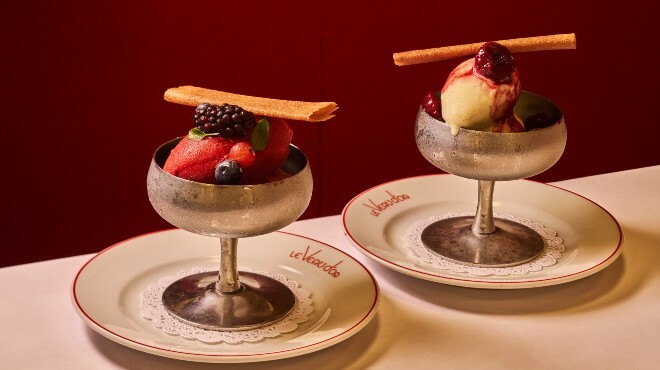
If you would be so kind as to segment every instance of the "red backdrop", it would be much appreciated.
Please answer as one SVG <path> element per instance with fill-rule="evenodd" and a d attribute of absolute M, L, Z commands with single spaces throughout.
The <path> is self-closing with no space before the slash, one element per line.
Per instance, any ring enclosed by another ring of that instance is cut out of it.
<path fill-rule="evenodd" d="M 295 100 L 336 101 L 340 106 L 335 119 L 322 124 L 290 122 L 295 131 L 294 142 L 309 155 L 315 179 L 314 198 L 304 218 L 337 214 L 351 197 L 370 187 L 389 180 L 437 171 L 420 156 L 413 141 L 413 120 L 424 92 L 439 89 L 457 61 L 396 68 L 392 62 L 392 52 L 487 40 L 575 32 L 578 38 L 578 50 L 516 54 L 524 89 L 544 95 L 563 107 L 570 136 L 564 157 L 552 168 L 534 179 L 550 181 L 660 164 L 656 142 L 658 135 L 658 47 L 657 2 L 632 4 L 628 7 L 579 5 L 576 1 L 557 0 L 539 7 L 538 2 L 516 1 L 508 9 L 493 1 L 449 2 L 426 1 L 366 2 L 300 2 L 136 1 L 126 3 L 64 0 L 58 2 L 36 1 L 5 4 L 2 32 L 2 156 L 3 249 L 0 266 L 93 252 L 134 235 L 169 227 L 152 209 L 146 196 L 145 177 L 151 154 L 160 143 L 185 133 L 191 125 L 191 108 L 163 102 L 162 93 L 169 87 L 189 84 L 245 94 Z"/>

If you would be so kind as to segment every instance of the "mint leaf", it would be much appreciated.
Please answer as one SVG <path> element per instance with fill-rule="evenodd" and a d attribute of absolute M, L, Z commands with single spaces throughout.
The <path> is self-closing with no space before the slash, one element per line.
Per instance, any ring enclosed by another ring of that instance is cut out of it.
<path fill-rule="evenodd" d="M 189 131 L 188 135 L 188 139 L 193 140 L 200 141 L 204 139 L 205 137 L 210 136 L 216 136 L 220 134 L 218 133 L 208 133 L 210 134 L 205 133 L 197 128 L 194 128 Z"/>
<path fill-rule="evenodd" d="M 269 124 L 268 119 L 264 117 L 258 122 L 254 129 L 250 139 L 250 143 L 252 147 L 255 151 L 261 151 L 265 149 L 268 143 L 269 139 Z"/>

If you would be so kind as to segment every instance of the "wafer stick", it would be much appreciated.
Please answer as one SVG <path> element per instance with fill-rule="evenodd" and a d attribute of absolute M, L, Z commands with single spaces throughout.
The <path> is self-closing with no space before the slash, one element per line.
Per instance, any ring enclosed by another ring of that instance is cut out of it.
<path fill-rule="evenodd" d="M 393 54 L 394 63 L 399 66 L 418 64 L 445 60 L 474 55 L 484 42 L 428 49 L 416 50 L 397 53 Z M 576 37 L 574 33 L 569 34 L 562 34 L 495 41 L 508 48 L 512 52 L 524 52 L 549 50 L 572 49 L 576 49 Z"/>
<path fill-rule="evenodd" d="M 332 102 L 307 102 L 273 99 L 241 95 L 214 90 L 191 86 L 183 86 L 175 88 L 171 88 L 166 91 L 164 95 L 164 99 L 169 102 L 192 106 L 196 106 L 202 103 L 207 103 L 219 105 L 226 103 L 240 106 L 256 115 L 314 122 L 325 121 L 335 116 L 332 113 L 338 108 L 336 103 Z"/>

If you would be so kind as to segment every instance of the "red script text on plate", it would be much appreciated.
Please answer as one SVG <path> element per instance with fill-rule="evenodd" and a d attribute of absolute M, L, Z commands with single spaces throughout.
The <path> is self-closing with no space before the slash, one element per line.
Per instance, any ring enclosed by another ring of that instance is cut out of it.
<path fill-rule="evenodd" d="M 410 196 L 406 194 L 396 195 L 386 190 L 387 194 L 390 198 L 383 201 L 379 203 L 374 202 L 370 197 L 368 200 L 370 204 L 362 203 L 362 205 L 370 209 L 370 214 L 375 217 L 377 217 L 388 208 L 406 200 L 410 199 Z"/>
<path fill-rule="evenodd" d="M 344 261 L 341 260 L 333 265 L 317 257 L 317 255 L 323 251 L 320 249 L 310 254 L 310 246 L 307 246 L 304 252 L 291 251 L 290 257 L 296 259 L 301 260 L 315 266 L 320 269 L 324 271 L 334 278 L 339 277 L 342 273 L 336 268 Z"/>

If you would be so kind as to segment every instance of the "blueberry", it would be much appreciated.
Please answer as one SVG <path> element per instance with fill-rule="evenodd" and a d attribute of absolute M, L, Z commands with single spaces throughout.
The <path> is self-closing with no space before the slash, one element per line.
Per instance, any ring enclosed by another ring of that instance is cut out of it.
<path fill-rule="evenodd" d="M 218 184 L 228 185 L 232 185 L 236 184 L 240 181 L 242 174 L 242 169 L 237 161 L 230 159 L 225 159 L 218 164 L 215 169 L 215 177 Z"/>

